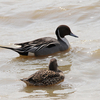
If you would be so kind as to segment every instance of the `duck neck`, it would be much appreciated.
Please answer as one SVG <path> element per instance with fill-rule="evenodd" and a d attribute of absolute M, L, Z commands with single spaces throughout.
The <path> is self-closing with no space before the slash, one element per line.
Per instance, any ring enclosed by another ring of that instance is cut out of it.
<path fill-rule="evenodd" d="M 58 65 L 56 64 L 55 64 L 50 63 L 49 66 L 49 70 L 55 71 L 59 70 L 57 69 Z"/>
<path fill-rule="evenodd" d="M 69 44 L 68 40 L 64 37 L 62 37 L 60 36 L 60 32 L 58 28 L 56 31 L 57 38 L 59 42 L 61 41 L 67 44 L 68 46 Z"/>

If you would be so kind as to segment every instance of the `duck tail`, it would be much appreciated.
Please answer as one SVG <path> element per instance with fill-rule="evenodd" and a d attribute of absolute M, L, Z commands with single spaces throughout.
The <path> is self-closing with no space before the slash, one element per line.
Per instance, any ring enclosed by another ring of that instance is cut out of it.
<path fill-rule="evenodd" d="M 29 87 L 30 85 L 30 84 L 28 80 L 26 79 L 28 78 L 22 78 L 24 79 L 19 79 L 28 85 Z"/>
<path fill-rule="evenodd" d="M 23 78 L 24 79 L 19 79 L 24 82 L 28 79 Z"/>
<path fill-rule="evenodd" d="M 14 48 L 2 46 L 0 46 L 0 48 L 10 49 L 14 51 L 16 51 L 16 49 Z"/>
<path fill-rule="evenodd" d="M 23 55 L 27 56 L 28 54 L 28 52 L 24 52 L 23 49 L 19 48 L 14 48 L 10 47 L 0 46 L 0 48 L 3 48 L 12 50 L 20 54 L 21 55 Z"/>

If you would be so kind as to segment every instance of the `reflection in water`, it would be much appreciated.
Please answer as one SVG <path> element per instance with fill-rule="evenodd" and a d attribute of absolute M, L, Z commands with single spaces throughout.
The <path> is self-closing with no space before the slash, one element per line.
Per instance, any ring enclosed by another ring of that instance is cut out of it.
<path fill-rule="evenodd" d="M 44 96 L 52 98 L 54 97 L 61 98 L 65 98 L 69 95 L 68 94 L 74 93 L 76 91 L 72 88 L 74 87 L 70 84 L 66 84 L 66 85 L 61 83 L 56 85 L 50 86 L 31 86 L 25 87 L 21 90 L 19 91 L 21 92 L 32 93 L 28 95 L 30 96 L 26 97 L 27 98 L 31 98 L 36 97 L 37 99 L 37 97 L 41 98 L 41 96 Z M 63 92 L 60 91 L 65 91 L 63 90 L 67 91 L 63 93 Z"/>
<path fill-rule="evenodd" d="M 49 63 L 50 59 L 55 58 L 57 59 L 58 65 L 60 65 L 59 61 L 60 62 L 64 65 L 61 66 L 68 66 L 68 69 L 71 65 L 71 57 L 70 59 L 71 55 L 70 53 L 65 51 L 66 52 L 58 53 L 57 53 L 53 55 L 45 57 L 33 57 L 25 56 L 21 56 L 14 58 L 10 61 L 9 60 L 8 64 L 20 64 L 21 65 L 22 63 L 22 67 L 24 65 L 28 65 L 26 66 L 30 65 L 41 66 L 41 67 L 46 65 L 46 67 Z"/>

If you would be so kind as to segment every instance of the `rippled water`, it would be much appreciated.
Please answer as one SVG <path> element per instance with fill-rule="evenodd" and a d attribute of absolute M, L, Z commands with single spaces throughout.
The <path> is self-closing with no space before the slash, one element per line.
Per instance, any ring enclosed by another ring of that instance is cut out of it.
<path fill-rule="evenodd" d="M 79 38 L 76 38 L 68 36 L 66 37 L 70 43 L 71 47 L 69 52 L 64 52 L 42 58 L 20 56 L 16 53 L 12 51 L 3 49 L 0 48 L 0 100 L 30 100 L 34 99 L 35 100 L 43 99 L 52 100 L 50 99 L 59 100 L 100 100 L 100 44 L 100 0 L 46 0 L 8 0 L 1 0 L 0 3 L 0 45 L 15 47 L 13 44 L 32 40 L 42 37 L 47 36 L 56 37 L 54 33 L 56 28 L 62 24 L 69 25 L 73 33 L 79 36 Z M 26 87 L 26 84 L 20 81 L 20 79 L 28 76 L 41 69 L 47 68 L 49 61 L 54 56 L 58 61 L 59 69 L 63 71 L 65 75 L 65 80 L 59 84 L 54 86 L 46 87 Z"/>

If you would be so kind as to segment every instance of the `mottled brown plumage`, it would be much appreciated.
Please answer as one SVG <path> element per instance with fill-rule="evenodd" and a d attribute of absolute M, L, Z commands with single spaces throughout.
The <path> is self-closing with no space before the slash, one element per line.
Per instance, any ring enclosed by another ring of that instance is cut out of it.
<path fill-rule="evenodd" d="M 57 69 L 58 65 L 57 64 L 57 60 L 53 58 L 53 59 L 50 60 L 49 69 L 49 70 L 46 69 L 38 71 L 27 78 L 21 79 L 21 81 L 24 81 L 27 85 L 40 86 L 44 86 L 56 84 L 64 80 L 64 76 L 63 72 Z"/>

